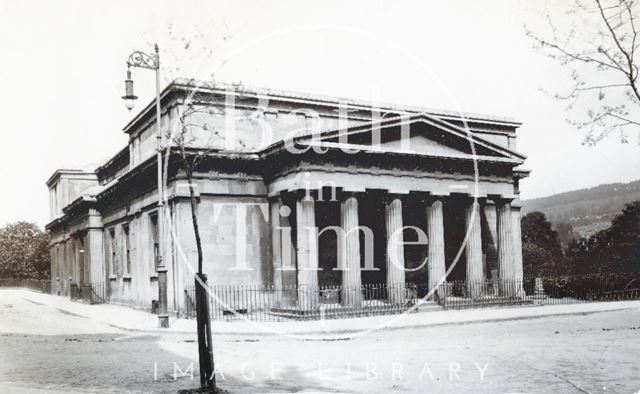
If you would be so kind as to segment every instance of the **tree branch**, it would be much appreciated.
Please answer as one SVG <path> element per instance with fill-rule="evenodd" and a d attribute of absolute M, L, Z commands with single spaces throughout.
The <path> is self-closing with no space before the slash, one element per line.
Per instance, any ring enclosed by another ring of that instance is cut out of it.
<path fill-rule="evenodd" d="M 628 72 L 623 71 L 627 76 L 631 87 L 638 100 L 640 100 L 640 92 L 635 85 L 636 78 L 634 72 L 634 68 L 633 61 L 631 56 L 625 49 L 622 45 L 617 35 L 611 25 L 603 9 L 601 4 L 601 0 L 595 0 L 596 3 L 600 11 L 600 14 L 616 45 L 627 61 L 628 68 Z"/>

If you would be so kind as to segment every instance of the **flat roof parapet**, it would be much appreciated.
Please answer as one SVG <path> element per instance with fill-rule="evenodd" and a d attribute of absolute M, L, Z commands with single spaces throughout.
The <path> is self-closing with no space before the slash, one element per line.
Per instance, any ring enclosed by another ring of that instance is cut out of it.
<path fill-rule="evenodd" d="M 78 179 L 97 180 L 97 176 L 96 176 L 95 172 L 76 169 L 57 169 L 49 178 L 46 182 L 46 186 L 50 187 L 59 180 L 62 176 L 66 175 L 70 178 Z"/>
<path fill-rule="evenodd" d="M 444 110 L 412 105 L 392 103 L 380 103 L 367 100 L 281 90 L 269 88 L 251 87 L 239 84 L 233 84 L 218 82 L 208 82 L 194 79 L 178 78 L 171 82 L 161 93 L 161 100 L 165 99 L 170 93 L 178 91 L 189 91 L 194 89 L 214 94 L 226 94 L 233 93 L 243 97 L 252 96 L 258 98 L 268 98 L 272 100 L 292 102 L 303 104 L 326 106 L 345 106 L 362 109 L 373 108 L 383 110 L 417 113 L 424 113 L 454 120 L 501 125 L 515 128 L 520 127 L 522 123 L 508 117 Z M 141 120 L 149 115 L 154 109 L 154 99 L 138 113 L 122 130 L 126 133 L 130 133 Z"/>

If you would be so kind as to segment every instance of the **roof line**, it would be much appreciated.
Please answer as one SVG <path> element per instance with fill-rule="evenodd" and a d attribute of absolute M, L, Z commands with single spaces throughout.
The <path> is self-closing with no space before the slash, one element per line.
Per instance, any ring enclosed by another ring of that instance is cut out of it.
<path fill-rule="evenodd" d="M 249 87 L 242 85 L 217 82 L 209 82 L 183 78 L 179 78 L 170 82 L 161 92 L 161 102 L 171 91 L 196 89 L 209 91 L 213 93 L 223 93 L 237 95 L 250 95 L 282 101 L 302 101 L 311 102 L 317 105 L 345 105 L 351 107 L 370 108 L 417 113 L 427 113 L 433 115 L 470 122 L 481 122 L 489 124 L 504 125 L 518 128 L 523 124 L 511 118 L 492 115 L 444 110 L 412 105 L 383 102 L 378 103 L 368 100 L 308 93 L 256 87 Z M 125 125 L 122 131 L 126 131 L 145 116 L 154 108 L 155 97 Z"/>
<path fill-rule="evenodd" d="M 339 134 L 343 132 L 349 133 L 355 131 L 366 131 L 374 127 L 391 127 L 393 123 L 411 122 L 417 119 L 423 118 L 435 123 L 440 123 L 440 127 L 450 132 L 463 133 L 467 137 L 467 131 L 463 128 L 450 123 L 430 114 L 421 113 L 409 116 L 403 115 L 386 119 L 380 122 L 376 121 L 370 122 L 360 125 L 353 126 L 343 129 L 333 129 L 322 132 L 317 136 L 331 136 Z M 524 160 L 528 157 L 520 153 L 491 142 L 480 137 L 476 133 L 471 133 L 470 137 L 474 140 L 474 142 L 494 150 L 506 152 L 506 153 L 517 157 Z M 279 141 L 263 149 L 261 153 L 265 152 L 270 149 L 276 148 L 279 144 L 283 144 L 296 140 L 306 139 L 313 136 L 313 133 L 307 133 L 285 140 Z M 455 130 L 447 130 L 448 127 Z"/>
<path fill-rule="evenodd" d="M 94 175 L 95 177 L 95 172 L 82 170 L 80 169 L 66 169 L 62 168 L 64 169 L 56 169 L 53 174 L 49 177 L 45 183 L 45 185 L 49 187 L 55 180 L 57 178 L 64 174 L 85 175 Z"/>

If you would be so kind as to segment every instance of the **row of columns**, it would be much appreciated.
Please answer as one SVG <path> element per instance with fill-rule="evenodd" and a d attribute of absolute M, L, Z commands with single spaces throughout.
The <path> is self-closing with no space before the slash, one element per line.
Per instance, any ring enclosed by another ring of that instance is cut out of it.
<path fill-rule="evenodd" d="M 298 299 L 299 307 L 312 308 L 318 305 L 318 274 L 318 231 L 315 220 L 315 201 L 311 195 L 299 195 L 296 201 L 296 244 Z M 346 235 L 343 240 L 339 240 L 338 266 L 342 273 L 342 302 L 344 306 L 359 307 L 362 301 L 361 280 L 358 204 L 356 194 L 346 193 L 340 203 L 340 225 Z M 521 292 L 522 270 L 522 259 L 516 248 L 520 247 L 514 236 L 520 233 L 519 215 L 513 215 L 510 200 L 496 199 L 498 266 L 498 275 L 500 279 L 500 294 L 513 297 Z M 399 197 L 389 196 L 385 209 L 385 226 L 387 235 L 386 278 L 388 301 L 395 304 L 405 303 L 404 249 L 402 239 L 402 202 Z M 432 196 L 428 202 L 426 211 L 428 246 L 428 284 L 431 293 L 443 297 L 446 271 L 443 204 L 442 197 Z M 476 199 L 466 207 L 466 245 L 465 249 L 467 290 L 470 297 L 480 297 L 484 288 L 484 275 L 480 210 L 481 206 Z M 278 266 L 287 258 L 274 243 L 274 263 Z M 280 264 L 275 259 L 281 259 Z"/>

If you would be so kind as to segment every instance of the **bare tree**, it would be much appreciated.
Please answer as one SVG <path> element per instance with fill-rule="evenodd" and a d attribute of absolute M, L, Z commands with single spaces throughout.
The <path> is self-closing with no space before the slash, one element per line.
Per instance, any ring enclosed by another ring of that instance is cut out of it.
<path fill-rule="evenodd" d="M 640 92 L 637 85 L 638 71 L 636 52 L 640 43 L 638 36 L 638 16 L 639 6 L 637 0 L 574 0 L 567 10 L 565 15 L 546 15 L 551 32 L 545 36 L 533 32 L 527 28 L 527 33 L 547 55 L 570 69 L 572 84 L 568 91 L 552 93 L 554 97 L 567 103 L 568 122 L 586 133 L 584 144 L 593 145 L 613 133 L 617 133 L 623 143 L 628 142 L 628 133 L 638 133 L 640 122 Z"/>
<path fill-rule="evenodd" d="M 205 164 L 215 156 L 218 151 L 222 150 L 227 137 L 216 128 L 212 121 L 214 115 L 222 115 L 226 110 L 214 101 L 209 91 L 215 84 L 202 81 L 189 80 L 185 84 L 188 88 L 187 96 L 179 107 L 177 121 L 166 137 L 168 142 L 165 157 L 163 173 L 167 176 L 170 161 L 175 164 L 180 176 L 184 176 L 188 184 L 191 218 L 197 253 L 197 271 L 195 280 L 196 294 L 196 311 L 198 334 L 200 372 L 201 387 L 209 393 L 215 391 L 215 377 L 209 307 L 208 279 L 203 270 L 204 255 L 199 222 L 198 208 L 200 201 L 195 175 L 201 165 Z M 171 152 L 173 147 L 177 152 L 178 160 L 173 162 Z M 243 147 L 247 146 L 242 139 L 236 139 L 235 143 Z"/>
<path fill-rule="evenodd" d="M 207 105 L 201 105 L 191 100 L 187 100 L 179 114 L 176 134 L 170 134 L 170 142 L 165 163 L 165 174 L 170 159 L 171 145 L 177 148 L 179 156 L 179 170 L 183 171 L 188 184 L 192 226 L 195 239 L 197 254 L 197 271 L 195 280 L 196 296 L 196 311 L 199 353 L 199 360 L 201 388 L 208 392 L 215 392 L 216 387 L 212 337 L 210 323 L 208 284 L 207 276 L 203 273 L 203 250 L 198 217 L 198 207 L 200 200 L 196 192 L 196 187 L 194 181 L 194 172 L 203 158 L 207 155 L 208 141 L 201 145 L 194 133 L 194 129 L 199 129 L 206 132 L 212 137 L 219 137 L 219 133 L 211 129 L 206 121 L 202 123 L 192 122 L 195 116 L 202 114 L 210 116 L 214 113 L 214 107 Z"/>
<path fill-rule="evenodd" d="M 188 183 L 190 200 L 191 218 L 197 253 L 197 272 L 195 276 L 197 330 L 201 391 L 212 393 L 216 391 L 215 374 L 209 305 L 208 280 L 203 271 L 203 262 L 204 256 L 198 216 L 198 207 L 200 200 L 194 180 L 194 173 L 210 150 L 210 141 L 216 139 L 222 139 L 220 133 L 210 127 L 207 121 L 216 110 L 210 101 L 199 102 L 199 98 L 207 96 L 199 94 L 198 90 L 213 87 L 214 73 L 207 76 L 213 81 L 209 83 L 201 81 L 188 80 L 187 85 L 194 86 L 194 90 L 179 109 L 178 121 L 173 130 L 169 130 L 165 136 L 166 142 L 163 175 L 163 182 L 166 188 L 169 166 L 169 162 L 178 164 L 176 170 L 183 173 Z M 185 72 L 184 67 L 201 64 L 205 60 L 211 61 L 213 53 L 212 43 L 207 39 L 200 27 L 196 26 L 194 34 L 182 34 L 169 24 L 166 32 L 169 49 L 165 49 L 164 58 L 169 60 L 171 66 L 163 68 L 164 76 L 170 83 Z M 194 130 L 199 130 L 210 137 L 209 141 L 198 140 L 195 136 Z M 198 115 L 204 115 L 205 122 L 201 123 L 193 122 Z M 177 150 L 178 160 L 173 161 L 172 148 Z M 224 41 L 232 36 L 228 33 L 223 36 Z"/>

